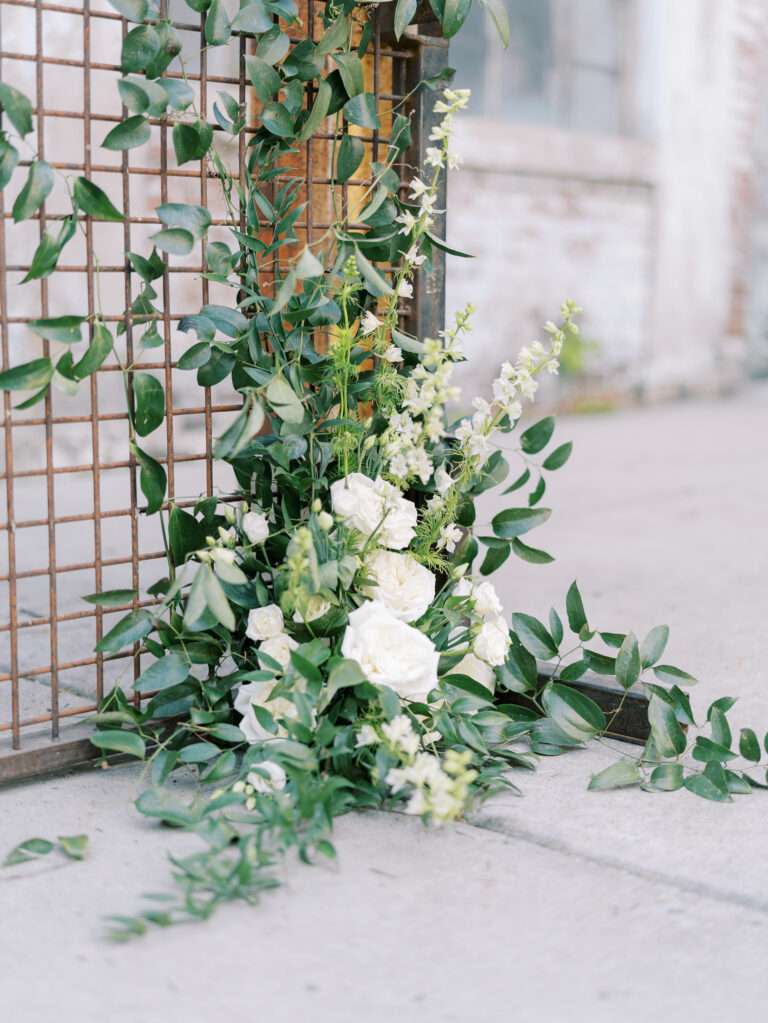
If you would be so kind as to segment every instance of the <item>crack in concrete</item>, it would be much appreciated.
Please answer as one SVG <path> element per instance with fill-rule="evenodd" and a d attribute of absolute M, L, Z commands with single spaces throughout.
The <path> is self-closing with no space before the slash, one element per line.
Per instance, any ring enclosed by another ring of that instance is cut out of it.
<path fill-rule="evenodd" d="M 465 821 L 470 827 L 536 846 L 587 863 L 619 872 L 629 876 L 673 889 L 680 892 L 731 906 L 736 906 L 768 916 L 768 901 L 708 883 L 689 879 L 682 876 L 626 862 L 616 857 L 588 852 L 577 848 L 560 839 L 548 837 L 520 828 L 512 827 L 505 821 L 492 817 L 484 817 Z"/>

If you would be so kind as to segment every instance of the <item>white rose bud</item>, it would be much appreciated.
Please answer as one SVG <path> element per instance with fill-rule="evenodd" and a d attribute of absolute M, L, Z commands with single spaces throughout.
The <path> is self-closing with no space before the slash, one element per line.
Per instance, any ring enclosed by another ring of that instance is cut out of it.
<path fill-rule="evenodd" d="M 266 541 L 269 536 L 269 526 L 267 518 L 262 512 L 249 511 L 243 516 L 241 526 L 243 531 L 251 544 L 260 544 Z"/>
<path fill-rule="evenodd" d="M 278 605 L 271 604 L 266 606 L 253 609 L 249 612 L 246 636 L 254 642 L 262 642 L 280 635 L 284 629 L 284 619 L 282 611 Z"/>
<path fill-rule="evenodd" d="M 251 785 L 255 792 L 264 794 L 284 789 L 287 782 L 286 773 L 282 766 L 273 761 L 266 760 L 254 765 L 254 769 L 247 776 L 247 783 Z"/>
<path fill-rule="evenodd" d="M 329 532 L 333 528 L 334 522 L 333 516 L 326 511 L 320 511 L 318 514 L 317 519 L 319 527 L 325 532 Z"/>
<path fill-rule="evenodd" d="M 508 626 L 502 617 L 486 620 L 474 642 L 474 653 L 485 662 L 494 666 L 500 666 L 505 663 L 510 642 Z"/>
<path fill-rule="evenodd" d="M 298 643 L 286 633 L 283 632 L 262 642 L 258 648 L 257 655 L 257 659 L 259 659 L 259 655 L 263 653 L 275 660 L 285 669 L 290 663 L 290 656 L 292 651 L 298 648 Z"/>

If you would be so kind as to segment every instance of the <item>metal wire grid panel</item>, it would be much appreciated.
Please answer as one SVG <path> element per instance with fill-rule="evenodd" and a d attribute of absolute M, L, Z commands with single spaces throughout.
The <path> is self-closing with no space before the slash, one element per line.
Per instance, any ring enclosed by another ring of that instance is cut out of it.
<path fill-rule="evenodd" d="M 26 411 L 15 409 L 13 395 L 3 392 L 3 473 L 0 482 L 0 638 L 0 779 L 34 773 L 81 757 L 87 746 L 68 725 L 92 712 L 112 685 L 128 683 L 142 671 L 139 649 L 106 657 L 93 652 L 96 643 L 124 612 L 149 600 L 108 610 L 83 604 L 83 594 L 122 587 L 142 592 L 165 573 L 165 551 L 158 516 L 143 516 L 135 463 L 129 451 L 122 378 L 116 365 L 106 364 L 72 396 L 53 390 L 44 402 Z M 211 209 L 214 224 L 208 240 L 227 239 L 221 185 L 205 163 L 176 166 L 166 123 L 154 120 L 149 144 L 121 155 L 98 148 L 111 126 L 126 117 L 117 93 L 121 43 L 130 25 L 103 0 L 2 0 L 0 7 L 0 79 L 23 90 L 34 103 L 37 151 L 58 173 L 54 190 L 34 220 L 14 226 L 9 211 L 24 174 L 18 174 L 0 198 L 0 318 L 3 369 L 41 354 L 58 354 L 56 344 L 37 339 L 24 324 L 32 318 L 98 311 L 114 331 L 140 284 L 130 273 L 126 252 L 150 252 L 149 235 L 161 225 L 153 210 L 159 202 L 193 202 Z M 158 287 L 160 347 L 140 349 L 141 326 L 129 320 L 116 345 L 122 359 L 157 375 L 166 389 L 167 421 L 144 445 L 167 468 L 169 500 L 186 507 L 203 494 L 228 494 L 234 482 L 229 470 L 212 460 L 212 438 L 221 433 L 241 404 L 226 383 L 203 390 L 175 363 L 191 341 L 177 330 L 178 320 L 209 302 L 231 303 L 231 293 L 202 278 L 202 246 L 185 258 L 171 257 Z M 258 108 L 242 66 L 253 40 L 241 33 L 227 47 L 205 49 L 204 17 L 172 0 L 168 12 L 183 44 L 182 57 L 198 110 L 210 121 L 217 92 L 228 92 L 249 111 L 249 125 L 234 145 L 219 147 L 231 169 L 242 173 L 248 138 L 258 122 Z M 379 105 L 380 131 L 360 131 L 367 157 L 343 191 L 343 201 L 353 215 L 371 181 L 371 164 L 384 158 L 394 107 L 405 110 L 404 99 L 421 76 L 425 38 L 393 45 L 385 28 L 377 23 L 367 74 Z M 125 216 L 124 223 L 82 221 L 52 278 L 21 284 L 42 234 L 68 213 L 65 175 L 84 174 L 105 190 Z M 330 182 L 334 133 L 320 132 L 291 159 L 291 173 L 301 172 L 306 211 L 296 228 L 302 242 L 316 240 L 332 225 Z M 415 319 L 442 299 L 442 275 L 438 271 L 427 288 L 429 301 L 415 300 Z M 322 31 L 320 2 L 304 0 L 302 15 L 317 37 Z"/>

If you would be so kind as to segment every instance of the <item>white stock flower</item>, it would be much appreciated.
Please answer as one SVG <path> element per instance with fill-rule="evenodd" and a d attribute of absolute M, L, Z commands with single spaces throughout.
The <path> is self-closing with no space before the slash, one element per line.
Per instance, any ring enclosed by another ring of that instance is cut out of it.
<path fill-rule="evenodd" d="M 506 621 L 500 616 L 485 621 L 474 641 L 473 648 L 475 654 L 484 661 L 493 666 L 500 666 L 505 663 L 510 643 L 509 630 Z"/>
<path fill-rule="evenodd" d="M 242 717 L 239 726 L 250 744 L 273 738 L 273 734 L 263 727 L 253 711 L 253 706 L 266 708 L 275 719 L 280 718 L 291 720 L 297 717 L 296 705 L 282 696 L 271 700 L 267 699 L 274 686 L 272 682 L 255 682 L 241 685 L 234 701 L 234 708 Z M 286 735 L 284 726 L 278 726 L 278 735 Z"/>
<path fill-rule="evenodd" d="M 416 217 L 409 210 L 403 210 L 394 220 L 402 225 L 398 233 L 405 235 L 409 235 L 418 222 Z"/>
<path fill-rule="evenodd" d="M 269 536 L 269 526 L 267 518 L 262 512 L 250 511 L 243 516 L 241 524 L 242 529 L 251 544 L 260 544 L 266 541 Z"/>
<path fill-rule="evenodd" d="M 404 699 L 424 701 L 429 691 L 436 686 L 439 654 L 431 640 L 420 631 L 397 618 L 379 601 L 368 601 L 350 614 L 341 649 L 343 656 L 357 661 L 366 677 L 375 684 L 390 686 Z"/>
<path fill-rule="evenodd" d="M 382 726 L 382 733 L 391 746 L 396 750 L 408 756 L 414 756 L 418 750 L 420 745 L 419 736 L 414 732 L 410 718 L 405 715 L 401 714 Z"/>
<path fill-rule="evenodd" d="M 284 789 L 287 782 L 287 775 L 282 766 L 273 761 L 266 760 L 254 765 L 254 769 L 246 776 L 246 782 L 258 793 L 264 794 Z"/>
<path fill-rule="evenodd" d="M 257 650 L 257 658 L 261 664 L 260 654 L 264 654 L 276 661 L 285 669 L 290 663 L 290 652 L 298 648 L 298 643 L 286 633 L 283 632 L 278 635 L 272 637 L 261 643 Z"/>
<path fill-rule="evenodd" d="M 382 357 L 386 362 L 395 363 L 403 361 L 403 357 L 402 350 L 394 344 L 390 344 L 388 348 L 382 353 Z"/>
<path fill-rule="evenodd" d="M 404 280 L 399 283 L 397 290 L 398 297 L 408 299 L 413 298 L 413 285 L 409 282 Z"/>
<path fill-rule="evenodd" d="M 380 737 L 372 725 L 368 724 L 364 724 L 357 733 L 356 740 L 356 748 L 361 748 L 366 746 L 375 745 L 380 742 Z"/>
<path fill-rule="evenodd" d="M 284 620 L 282 611 L 278 605 L 272 604 L 253 609 L 249 612 L 246 636 L 254 642 L 262 642 L 278 635 L 284 631 Z"/>
<path fill-rule="evenodd" d="M 444 495 L 450 488 L 453 484 L 453 479 L 442 464 L 435 472 L 434 477 L 435 485 L 439 494 Z"/>
<path fill-rule="evenodd" d="M 413 622 L 422 616 L 435 599 L 436 582 L 434 574 L 421 564 L 411 554 L 379 550 L 370 557 L 366 565 L 367 574 L 374 580 L 374 585 L 366 591 L 366 596 L 381 602 L 399 619 L 406 622 Z"/>
<path fill-rule="evenodd" d="M 492 667 L 473 653 L 469 652 L 464 656 L 462 660 L 451 669 L 451 674 L 461 674 L 473 679 L 483 685 L 493 694 L 495 686 L 495 674 Z"/>
<path fill-rule="evenodd" d="M 452 554 L 463 537 L 463 531 L 454 523 L 450 523 L 442 527 L 439 538 L 436 544 L 437 550 L 445 550 L 447 554 Z"/>
<path fill-rule="evenodd" d="M 396 487 L 381 478 L 373 480 L 361 473 L 353 473 L 331 485 L 331 500 L 334 511 L 348 526 L 357 530 L 366 538 L 370 536 L 378 529 L 377 538 L 383 546 L 393 549 L 404 549 L 414 537 L 417 520 L 416 506 L 404 497 Z"/>
<path fill-rule="evenodd" d="M 364 314 L 361 321 L 361 333 L 364 335 L 368 335 L 376 331 L 380 327 L 382 326 L 382 321 L 379 320 L 372 311 L 368 310 Z"/>

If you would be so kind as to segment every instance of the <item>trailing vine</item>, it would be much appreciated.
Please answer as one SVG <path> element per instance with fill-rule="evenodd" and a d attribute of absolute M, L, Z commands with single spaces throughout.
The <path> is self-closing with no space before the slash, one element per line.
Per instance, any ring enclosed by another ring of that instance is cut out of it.
<path fill-rule="evenodd" d="M 318 40 L 310 36 L 293 0 L 243 0 L 234 17 L 221 0 L 186 0 L 203 18 L 207 46 L 224 46 L 236 32 L 254 39 L 244 67 L 260 107 L 239 174 L 230 173 L 217 140 L 242 138 L 249 114 L 230 94 L 219 93 L 212 125 L 196 107 L 174 27 L 154 0 L 110 0 L 133 27 L 124 36 L 118 87 L 126 116 L 103 138 L 102 147 L 119 153 L 147 144 L 153 121 L 170 128 L 176 163 L 202 161 L 222 185 L 230 241 L 208 241 L 212 213 L 198 204 L 162 202 L 151 252 L 125 254 L 140 287 L 116 325 L 117 336 L 139 330 L 138 353 L 123 365 L 97 299 L 97 312 L 31 320 L 29 329 L 64 352 L 19 363 L 0 373 L 0 388 L 26 394 L 17 409 L 42 401 L 52 386 L 71 394 L 112 356 L 124 377 L 131 449 L 147 514 L 161 517 L 169 573 L 149 590 L 158 603 L 129 611 L 98 643 L 106 656 L 135 644 L 153 660 L 128 692 L 115 687 L 96 716 L 95 746 L 147 761 L 148 786 L 136 802 L 140 813 L 199 834 L 203 850 L 171 862 L 177 888 L 134 916 L 114 918 L 115 937 L 140 935 L 150 925 L 205 918 L 224 900 L 253 900 L 276 882 L 269 868 L 292 848 L 305 860 L 335 855 L 330 836 L 334 817 L 353 809 L 399 806 L 433 823 L 454 819 L 502 788 L 516 790 L 510 770 L 604 737 L 615 718 L 571 685 L 590 671 L 613 678 L 625 692 L 642 686 L 649 695 L 649 741 L 591 779 L 593 790 L 634 784 L 655 792 L 682 788 L 720 802 L 764 784 L 765 764 L 755 731 L 742 729 L 736 750 L 728 721 L 731 698 L 716 700 L 707 712 L 708 735 L 699 734 L 686 690 L 696 679 L 663 659 L 669 631 L 660 625 L 642 639 L 593 627 L 575 582 L 546 623 L 522 612 L 507 620 L 489 577 L 513 556 L 542 565 L 553 558 L 520 539 L 551 516 L 543 501 L 548 475 L 568 463 L 570 442 L 551 447 L 556 422 L 549 416 L 519 431 L 520 474 L 502 491 L 520 502 L 494 515 L 488 535 L 474 536 L 476 498 L 505 484 L 511 468 L 493 438 L 515 432 L 541 373 L 557 371 L 561 351 L 578 333 L 576 306 L 567 302 L 539 341 L 502 366 L 489 399 L 475 398 L 474 413 L 449 427 L 446 415 L 459 394 L 452 377 L 473 312 L 464 309 L 438 338 L 418 338 L 406 330 L 403 306 L 436 251 L 454 252 L 433 230 L 442 177 L 454 163 L 450 147 L 453 120 L 469 99 L 444 76 L 417 86 L 439 116 L 421 168 L 405 167 L 412 129 L 405 101 L 393 111 L 389 140 L 353 218 L 341 195 L 366 158 L 359 132 L 380 128 L 376 97 L 366 87 L 365 63 L 372 43 L 371 5 L 327 3 Z M 215 443 L 214 455 L 234 471 L 235 502 L 205 494 L 190 512 L 167 500 L 167 471 L 141 445 L 166 419 L 163 383 L 137 366 L 144 350 L 165 345 L 156 287 L 173 259 L 204 242 L 206 280 L 231 290 L 230 304 L 208 304 L 178 324 L 193 340 L 177 363 L 204 388 L 229 380 L 243 407 Z M 306 207 L 291 156 L 328 123 L 332 124 L 331 227 L 302 246 L 297 225 Z M 85 218 L 122 222 L 123 214 L 93 181 L 64 175 L 72 207 L 56 236 L 44 233 L 24 282 L 48 277 Z M 0 188 L 10 183 L 33 128 L 32 105 L 18 89 L 0 83 L 0 105 L 7 121 L 0 140 Z M 16 223 L 36 215 L 53 189 L 54 170 L 34 154 L 12 210 Z M 463 0 L 430 0 L 446 37 L 460 30 L 471 5 Z M 193 771 L 199 786 L 190 800 L 172 793 L 164 783 L 179 770 Z M 417 14 L 417 0 L 396 0 L 392 22 L 399 38 Z M 107 610 L 138 599 L 133 590 L 91 594 L 85 599 Z M 55 848 L 34 838 L 15 851 L 14 862 Z M 485 0 L 503 40 L 509 35 L 501 2 Z M 66 855 L 84 852 L 84 836 L 59 840 Z"/>

